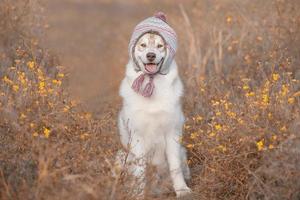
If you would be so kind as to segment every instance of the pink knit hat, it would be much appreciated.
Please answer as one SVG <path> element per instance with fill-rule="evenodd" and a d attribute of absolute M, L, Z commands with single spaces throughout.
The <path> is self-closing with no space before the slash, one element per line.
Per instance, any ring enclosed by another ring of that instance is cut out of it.
<path fill-rule="evenodd" d="M 175 55 L 177 48 L 177 36 L 175 32 L 172 27 L 170 27 L 166 20 L 166 16 L 163 12 L 159 12 L 155 14 L 155 15 L 144 20 L 138 24 L 136 26 L 131 37 L 129 45 L 129 53 L 132 58 L 132 56 L 133 50 L 139 38 L 146 33 L 151 32 L 155 32 L 161 36 L 164 40 L 166 44 L 169 51 L 169 55 L 165 60 L 162 67 L 160 72 L 164 74 L 168 73 L 168 70 L 171 63 Z"/>

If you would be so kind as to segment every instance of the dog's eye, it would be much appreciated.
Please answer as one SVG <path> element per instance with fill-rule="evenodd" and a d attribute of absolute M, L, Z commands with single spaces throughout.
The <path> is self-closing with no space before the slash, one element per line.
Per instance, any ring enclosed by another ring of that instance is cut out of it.
<path fill-rule="evenodd" d="M 144 47 L 146 47 L 146 45 L 147 44 L 143 43 L 139 46 Z"/>
<path fill-rule="evenodd" d="M 157 47 L 158 48 L 162 48 L 164 46 L 162 44 L 158 44 Z"/>

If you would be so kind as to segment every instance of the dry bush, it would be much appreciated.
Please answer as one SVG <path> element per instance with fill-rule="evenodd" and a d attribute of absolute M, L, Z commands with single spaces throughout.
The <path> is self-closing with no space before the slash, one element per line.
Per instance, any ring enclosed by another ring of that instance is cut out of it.
<path fill-rule="evenodd" d="M 231 1 L 220 2 L 214 1 L 194 1 L 194 9 L 189 13 L 182 5 L 180 9 L 183 16 L 182 23 L 188 32 L 183 42 L 189 62 L 185 73 L 187 86 L 186 110 L 189 116 L 185 128 L 186 136 L 184 141 L 190 150 L 190 160 L 194 176 L 192 184 L 200 199 L 299 199 L 299 129 L 299 48 L 299 14 L 297 10 L 300 5 L 297 1 L 245 1 L 241 2 Z"/>
<path fill-rule="evenodd" d="M 300 97 L 299 70 L 300 20 L 298 12 L 300 5 L 297 1 L 221 1 L 203 1 L 190 1 L 182 5 L 172 14 L 178 23 L 173 23 L 180 37 L 182 49 L 178 56 L 180 64 L 185 67 L 184 78 L 187 87 L 184 104 L 187 120 L 184 127 L 185 135 L 182 142 L 189 149 L 189 163 L 192 170 L 192 180 L 190 184 L 195 194 L 194 199 L 299 199 L 300 192 L 299 107 Z M 33 15 L 40 9 L 36 2 L 16 0 L 0 2 L 0 48 L 1 52 L 0 65 L 0 138 L 0 199 L 136 199 L 130 188 L 136 181 L 124 171 L 118 171 L 118 167 L 114 162 L 115 152 L 120 146 L 116 137 L 116 105 L 107 105 L 99 120 L 88 113 L 78 103 L 71 99 L 64 89 L 67 74 L 56 58 L 38 44 L 39 29 L 43 30 L 39 15 Z M 173 194 L 169 194 L 161 198 L 173 199 Z M 115 169 L 118 173 L 114 178 L 111 174 Z"/>

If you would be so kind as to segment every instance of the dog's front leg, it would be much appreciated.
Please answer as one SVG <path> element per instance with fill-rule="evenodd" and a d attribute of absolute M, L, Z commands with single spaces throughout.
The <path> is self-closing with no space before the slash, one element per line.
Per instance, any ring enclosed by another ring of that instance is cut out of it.
<path fill-rule="evenodd" d="M 130 171 L 136 178 L 136 182 L 134 188 L 134 193 L 140 197 L 141 198 L 142 198 L 144 194 L 144 190 L 146 183 L 145 176 L 146 164 L 146 160 L 143 146 L 141 142 L 142 141 L 138 139 L 134 140 L 133 138 L 133 142 L 131 145 L 130 154 L 128 158 L 128 160 L 131 164 L 130 165 Z"/>
<path fill-rule="evenodd" d="M 166 153 L 169 166 L 170 174 L 173 184 L 174 189 L 177 197 L 181 197 L 191 193 L 191 190 L 186 184 L 181 166 L 181 152 L 180 154 L 181 149 L 181 145 L 179 141 L 179 136 L 170 134 L 171 135 L 167 135 L 166 142 L 167 147 L 166 148 Z"/>

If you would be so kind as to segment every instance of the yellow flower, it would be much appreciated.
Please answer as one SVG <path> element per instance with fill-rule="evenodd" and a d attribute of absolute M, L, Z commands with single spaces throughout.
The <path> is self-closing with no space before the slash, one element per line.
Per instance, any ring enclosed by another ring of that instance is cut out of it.
<path fill-rule="evenodd" d="M 246 97 L 251 97 L 255 95 L 255 93 L 253 92 L 248 92 L 247 94 L 246 92 Z"/>
<path fill-rule="evenodd" d="M 290 97 L 289 99 L 288 97 L 288 102 L 289 104 L 293 104 L 295 102 L 295 98 L 294 97 Z"/>
<path fill-rule="evenodd" d="M 31 61 L 27 62 L 27 64 L 28 68 L 33 69 L 35 65 L 36 64 L 32 61 Z"/>
<path fill-rule="evenodd" d="M 227 150 L 225 146 L 221 145 L 220 145 L 217 147 L 220 151 L 225 152 Z"/>
<path fill-rule="evenodd" d="M 248 85 L 244 85 L 243 88 L 243 90 L 248 90 L 249 88 L 249 86 Z"/>
<path fill-rule="evenodd" d="M 34 123 L 30 123 L 30 127 L 32 128 L 36 125 Z"/>
<path fill-rule="evenodd" d="M 220 124 L 216 124 L 215 127 L 216 130 L 219 131 L 223 128 L 222 127 Z"/>
<path fill-rule="evenodd" d="M 58 73 L 58 77 L 63 78 L 65 75 L 62 73 Z"/>
<path fill-rule="evenodd" d="M 12 82 L 7 76 L 4 76 L 3 79 L 4 82 L 8 84 L 13 84 L 13 80 Z"/>
<path fill-rule="evenodd" d="M 271 143 L 269 146 L 269 149 L 273 149 L 274 147 Z"/>
<path fill-rule="evenodd" d="M 300 95 L 300 91 L 299 91 L 295 93 L 294 92 L 293 97 L 299 97 Z"/>
<path fill-rule="evenodd" d="M 280 128 L 280 131 L 284 132 L 288 131 L 287 130 L 286 126 L 284 126 Z"/>
<path fill-rule="evenodd" d="M 263 150 L 264 146 L 264 142 L 265 141 L 261 140 L 256 143 L 256 144 L 258 151 L 259 151 Z"/>
<path fill-rule="evenodd" d="M 67 105 L 63 108 L 63 112 L 68 112 L 70 108 L 71 107 Z"/>
<path fill-rule="evenodd" d="M 271 119 L 272 117 L 272 113 L 268 113 L 268 118 Z"/>
<path fill-rule="evenodd" d="M 267 94 L 263 94 L 262 97 L 262 101 L 264 105 L 267 105 L 269 102 L 269 96 Z"/>
<path fill-rule="evenodd" d="M 282 85 L 281 91 L 281 95 L 284 96 L 286 96 L 289 91 L 289 90 L 288 86 L 284 84 L 285 85 Z"/>
<path fill-rule="evenodd" d="M 191 139 L 195 139 L 198 135 L 198 133 L 196 132 L 192 132 L 194 133 L 191 133 L 190 137 Z"/>
<path fill-rule="evenodd" d="M 213 100 L 211 101 L 213 106 L 217 106 L 221 103 L 219 101 L 215 101 Z"/>
<path fill-rule="evenodd" d="M 37 131 L 36 133 L 35 131 L 33 134 L 34 137 L 37 137 L 38 135 Z"/>
<path fill-rule="evenodd" d="M 209 137 L 213 137 L 217 134 L 215 132 L 211 132 L 209 135 Z"/>
<path fill-rule="evenodd" d="M 45 82 L 43 81 L 42 80 L 39 84 L 39 89 L 42 90 L 43 90 L 45 86 Z"/>
<path fill-rule="evenodd" d="M 233 111 L 228 111 L 227 114 L 230 118 L 235 118 L 236 117 L 236 113 L 232 112 Z"/>
<path fill-rule="evenodd" d="M 194 144 L 187 144 L 187 146 L 185 147 L 189 148 L 193 148 L 194 146 Z"/>
<path fill-rule="evenodd" d="M 188 130 L 191 126 L 189 125 L 184 125 L 184 129 Z"/>
<path fill-rule="evenodd" d="M 80 139 L 84 140 L 85 139 L 90 135 L 87 133 L 85 133 L 80 135 Z"/>
<path fill-rule="evenodd" d="M 59 80 L 53 79 L 55 80 L 52 80 L 53 83 L 57 85 L 61 85 L 62 82 Z"/>
<path fill-rule="evenodd" d="M 239 125 L 240 124 L 244 124 L 244 120 L 240 118 L 238 118 Z"/>
<path fill-rule="evenodd" d="M 231 16 L 227 16 L 226 18 L 226 22 L 229 23 L 233 22 L 232 21 L 232 17 Z"/>
<path fill-rule="evenodd" d="M 50 134 L 51 130 L 50 132 L 50 129 L 49 129 L 45 127 L 44 126 L 43 132 L 45 137 L 48 138 Z"/>
<path fill-rule="evenodd" d="M 272 76 L 273 81 L 277 81 L 280 77 L 281 76 L 277 73 L 273 73 Z"/>
<path fill-rule="evenodd" d="M 27 116 L 23 113 L 20 114 L 20 119 L 25 119 L 26 117 Z"/>
<path fill-rule="evenodd" d="M 19 91 L 19 86 L 17 85 L 13 85 L 13 87 L 12 87 L 15 92 Z"/>
<path fill-rule="evenodd" d="M 222 113 L 218 111 L 217 113 L 216 111 L 216 116 L 220 116 L 221 114 Z"/>

